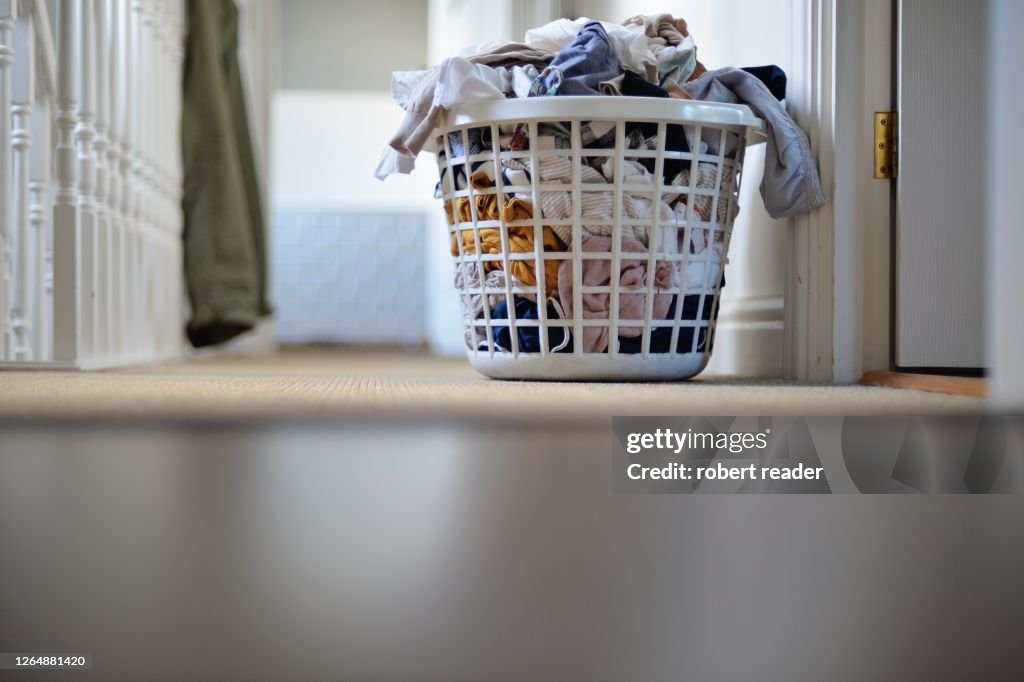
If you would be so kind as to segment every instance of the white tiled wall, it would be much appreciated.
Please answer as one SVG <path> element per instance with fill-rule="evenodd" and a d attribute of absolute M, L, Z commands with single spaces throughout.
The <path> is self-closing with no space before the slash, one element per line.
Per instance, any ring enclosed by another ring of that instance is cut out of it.
<path fill-rule="evenodd" d="M 278 340 L 285 343 L 419 344 L 424 340 L 426 327 L 424 254 L 425 242 L 425 216 L 418 212 L 389 213 L 330 211 L 280 211 L 274 214 L 272 234 L 273 290 Z"/>
<path fill-rule="evenodd" d="M 295 213 L 355 215 L 427 214 L 429 231 L 418 253 L 408 252 L 405 261 L 410 268 L 415 257 L 425 273 L 418 289 L 428 289 L 423 297 L 426 311 L 419 313 L 434 351 L 464 356 L 461 311 L 452 287 L 452 260 L 448 250 L 447 226 L 439 202 L 433 198 L 438 173 L 431 154 L 422 154 L 412 175 L 393 175 L 383 183 L 372 176 L 380 154 L 405 114 L 391 99 L 389 92 L 279 91 L 274 96 L 271 175 L 271 205 L 281 224 L 274 224 L 272 243 L 289 243 L 291 247 L 274 248 L 271 279 L 279 279 L 278 254 L 291 260 L 313 258 L 314 248 L 294 242 L 294 235 L 275 233 L 295 223 Z M 279 338 L 287 342 L 304 321 L 295 319 L 290 310 L 308 308 L 299 300 L 304 290 L 280 291 L 289 285 L 279 281 L 272 286 L 279 296 Z M 369 238 L 361 242 L 377 250 L 376 240 Z"/>

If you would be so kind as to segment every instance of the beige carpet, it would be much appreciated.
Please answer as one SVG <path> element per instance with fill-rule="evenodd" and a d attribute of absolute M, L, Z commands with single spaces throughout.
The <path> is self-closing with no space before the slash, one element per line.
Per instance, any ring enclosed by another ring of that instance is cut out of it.
<path fill-rule="evenodd" d="M 515 382 L 489 380 L 477 374 L 465 362 L 411 354 L 304 350 L 283 353 L 273 358 L 197 360 L 170 365 L 92 373 L 0 372 L 0 419 L 68 417 L 87 418 L 261 419 L 271 417 L 391 417 L 404 416 L 513 420 L 599 420 L 615 415 L 833 415 L 975 413 L 985 410 L 983 399 L 865 386 L 833 387 L 795 385 L 777 381 L 751 381 L 705 377 L 689 382 L 644 384 L 612 383 Z"/>

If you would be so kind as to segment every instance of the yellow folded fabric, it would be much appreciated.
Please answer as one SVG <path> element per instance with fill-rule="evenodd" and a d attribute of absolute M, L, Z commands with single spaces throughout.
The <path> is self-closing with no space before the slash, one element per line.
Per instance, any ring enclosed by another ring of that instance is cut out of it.
<path fill-rule="evenodd" d="M 509 247 L 510 253 L 534 253 L 533 227 L 521 226 L 508 227 Z M 506 203 L 501 212 L 502 221 L 507 221 L 530 219 L 533 215 L 532 206 L 529 202 L 514 197 Z M 516 278 L 529 286 L 537 283 L 535 261 L 516 260 L 509 263 L 509 272 Z M 501 254 L 502 250 L 500 229 L 484 228 L 479 233 L 482 254 Z M 545 260 L 545 291 L 551 293 L 557 292 L 558 280 L 558 271 L 562 260 Z M 543 251 L 564 251 L 564 246 L 550 227 L 545 226 L 542 230 Z M 473 230 L 462 230 L 463 253 L 476 253 L 476 247 Z M 504 263 L 500 261 L 484 261 L 484 271 L 488 272 L 495 269 L 503 269 Z M 451 243 L 451 253 L 456 257 L 459 253 L 458 241 L 453 233 Z"/>
<path fill-rule="evenodd" d="M 475 200 L 477 212 L 477 220 L 498 220 L 498 205 L 496 193 L 487 195 L 475 195 Z M 456 208 L 460 222 L 472 222 L 472 215 L 469 197 L 461 197 L 456 200 Z M 470 177 L 470 184 L 473 189 L 489 189 L 494 185 L 483 171 L 477 171 Z"/>

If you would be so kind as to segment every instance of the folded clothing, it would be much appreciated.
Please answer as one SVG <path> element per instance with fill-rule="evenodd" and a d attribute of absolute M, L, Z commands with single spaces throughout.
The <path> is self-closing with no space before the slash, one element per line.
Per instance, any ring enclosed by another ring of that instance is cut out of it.
<path fill-rule="evenodd" d="M 653 83 L 657 78 L 657 60 L 650 49 L 648 39 L 643 33 L 633 27 L 605 22 L 599 22 L 615 51 L 616 56 L 622 68 L 640 74 Z M 532 48 L 556 53 L 574 42 L 581 29 L 593 21 L 584 17 L 575 20 L 559 19 L 526 32 L 524 42 Z"/>
<path fill-rule="evenodd" d="M 623 184 L 621 233 L 638 241 L 646 247 L 651 245 L 649 231 L 656 216 L 660 226 L 653 246 L 660 253 L 677 253 L 683 250 L 682 240 L 687 218 L 704 223 L 716 223 L 724 228 L 730 221 L 729 208 L 735 210 L 735 165 L 728 158 L 721 163 L 702 161 L 697 164 L 697 175 L 691 186 L 692 161 L 680 160 L 676 174 L 667 181 L 667 188 L 661 195 L 655 216 L 654 196 L 655 182 L 647 160 L 625 157 L 623 161 L 621 175 Z M 533 218 L 533 160 L 529 157 L 501 157 L 500 165 L 501 194 L 493 192 L 458 198 L 444 205 L 449 222 L 472 222 L 474 203 L 477 221 L 496 221 L 500 218 L 499 203 L 505 198 L 518 200 L 513 206 L 521 210 L 520 220 Z M 573 218 L 574 193 L 569 187 L 574 181 L 574 160 L 561 152 L 568 144 L 569 131 L 559 124 L 541 124 L 534 142 L 546 152 L 537 154 L 537 182 L 566 185 L 566 190 L 538 190 L 541 219 L 561 222 Z M 583 155 L 578 171 L 585 190 L 580 194 L 580 213 L 585 235 L 612 236 L 615 213 L 613 184 L 618 174 L 616 157 Z M 480 154 L 484 144 L 490 144 L 489 136 L 482 137 L 475 129 L 465 137 L 453 133 L 448 145 L 454 154 Z M 474 170 L 468 185 L 477 190 L 489 190 L 494 187 L 492 162 L 481 161 L 470 165 Z M 582 122 L 580 129 L 585 140 L 603 139 L 611 135 L 615 127 L 608 122 Z M 572 247 L 572 225 L 555 224 L 549 226 L 563 244 Z M 637 129 L 628 139 L 645 147 L 655 147 L 653 140 L 645 137 L 646 131 Z M 514 125 L 511 136 L 502 138 L 503 150 L 512 143 L 520 126 Z M 463 187 L 464 164 L 456 164 L 452 170 Z M 694 201 L 692 216 L 686 208 L 692 194 Z M 595 185 L 608 185 L 608 191 L 595 190 Z M 718 194 L 717 211 L 712 207 Z M 469 150 L 462 148 L 468 140 Z"/>
<path fill-rule="evenodd" d="M 632 17 L 620 25 L 585 20 L 559 20 L 528 32 L 523 42 L 477 47 L 469 57 L 452 57 L 431 70 L 395 72 L 392 84 L 393 99 L 408 113 L 382 155 L 375 174 L 382 179 L 391 173 L 411 173 L 416 156 L 432 136 L 446 111 L 454 105 L 528 94 L 539 95 L 621 94 L 660 97 L 687 97 L 703 101 L 745 104 L 768 125 L 768 140 L 761 192 L 768 214 L 775 218 L 803 215 L 825 204 L 816 162 L 806 136 L 781 105 L 786 89 L 786 74 L 775 65 L 707 71 L 696 58 L 696 48 L 684 20 L 665 14 Z M 730 156 L 736 153 L 737 135 L 722 136 L 714 126 L 706 127 L 700 141 L 682 126 L 669 125 L 666 150 L 687 152 L 691 149 Z M 613 148 L 614 125 L 590 125 L 604 130 L 596 135 L 582 129 L 584 148 Z M 653 134 L 635 127 L 627 132 L 627 147 L 644 149 Z M 665 179 L 680 173 L 685 160 L 664 159 Z M 653 159 L 644 164 L 653 171 Z M 467 179 L 456 177 L 457 187 Z"/>
<path fill-rule="evenodd" d="M 775 65 L 766 65 L 768 66 L 750 67 L 743 67 L 743 70 L 753 75 L 763 83 L 777 100 L 781 101 L 786 99 L 787 77 L 784 71 L 779 67 Z"/>
<path fill-rule="evenodd" d="M 612 261 L 603 259 L 583 259 L 580 281 L 585 288 L 610 286 Z M 647 260 L 620 259 L 619 286 L 631 288 L 644 288 L 648 285 Z M 558 295 L 568 318 L 574 318 L 574 298 L 573 262 L 567 259 L 560 267 L 558 275 Z M 611 293 L 585 293 L 581 293 L 582 319 L 609 319 Z M 646 292 L 619 293 L 618 319 L 641 320 L 645 318 Z M 585 353 L 599 353 L 608 347 L 609 339 L 609 327 L 584 326 L 582 339 L 577 340 Z M 672 261 L 657 261 L 654 276 L 654 291 L 676 287 L 678 281 L 676 266 Z M 612 251 L 612 238 L 599 236 L 588 236 L 583 239 L 582 251 L 607 253 Z M 672 294 L 656 294 L 654 295 L 652 319 L 664 319 L 673 298 Z M 620 252 L 647 253 L 647 248 L 637 241 L 623 237 Z M 642 334 L 642 327 L 620 326 L 617 331 L 619 337 L 633 337 Z"/>
<path fill-rule="evenodd" d="M 683 86 L 695 99 L 714 102 L 745 104 L 769 125 L 764 172 L 760 189 L 768 214 L 774 218 L 792 217 L 810 212 L 825 203 L 817 166 L 806 135 L 796 124 L 765 84 L 754 75 L 739 69 L 726 68 L 708 72 L 699 78 L 687 83 Z M 718 153 L 718 133 L 714 132 L 704 138 L 712 153 Z"/>
<path fill-rule="evenodd" d="M 728 224 L 728 212 L 730 200 L 735 192 L 735 166 L 728 162 L 722 164 L 719 178 L 719 164 L 712 162 L 698 162 L 697 167 L 697 175 L 691 188 L 691 164 L 687 164 L 672 180 L 669 184 L 674 186 L 690 188 L 702 192 L 694 194 L 694 214 L 701 222 L 713 222 L 723 225 Z M 689 196 L 688 192 L 669 192 L 663 196 L 670 203 L 675 203 L 675 211 L 681 221 L 686 219 L 685 210 Z M 718 190 L 718 204 L 717 211 L 713 211 L 714 198 L 713 193 Z"/>
<path fill-rule="evenodd" d="M 581 193 L 580 200 L 581 215 L 586 233 L 610 236 L 614 219 L 614 195 L 610 187 L 607 192 L 595 191 L 591 188 Z M 514 197 L 532 197 L 530 189 L 532 177 L 530 159 L 503 159 L 502 179 L 505 187 Z M 573 192 L 568 189 L 564 191 L 555 190 L 539 191 L 542 218 L 560 220 L 573 217 Z M 538 155 L 539 181 L 546 183 L 572 184 L 573 179 L 571 158 L 564 156 Z M 642 195 L 630 192 L 622 192 L 622 217 L 633 220 L 654 220 L 653 194 Z M 612 183 L 615 177 L 615 158 L 601 158 L 598 169 L 585 164 L 580 165 L 581 182 L 588 185 Z M 658 219 L 662 225 L 656 245 L 659 250 L 674 253 L 678 251 L 666 230 L 674 230 L 675 217 L 672 209 L 666 201 L 658 201 Z M 654 188 L 653 177 L 641 163 L 626 159 L 623 164 L 624 187 Z M 649 227 L 645 225 L 623 224 L 621 228 L 623 234 L 638 240 L 645 246 L 649 245 Z M 566 245 L 572 244 L 572 225 L 554 225 L 550 227 Z"/>
<path fill-rule="evenodd" d="M 506 287 L 512 290 L 520 290 L 528 286 L 502 269 L 492 269 L 481 278 L 480 263 L 468 260 L 456 265 L 453 284 L 458 292 L 466 292 L 471 290 L 490 291 L 498 290 L 498 293 L 470 293 L 462 298 L 469 319 L 483 318 L 485 310 L 491 310 L 501 301 L 506 299 Z M 532 301 L 536 301 L 536 295 L 517 291 L 517 295 Z"/>
<path fill-rule="evenodd" d="M 623 24 L 634 31 L 642 31 L 648 42 L 648 48 L 654 56 L 657 66 L 657 83 L 664 87 L 671 84 L 682 83 L 704 72 L 704 67 L 696 59 L 697 47 L 689 34 L 685 20 L 674 18 L 671 14 L 664 14 L 639 15 L 626 20 Z"/>
<path fill-rule="evenodd" d="M 630 71 L 625 71 L 614 78 L 600 83 L 599 88 L 600 93 L 604 95 L 638 96 L 643 97 L 668 98 L 672 95 L 669 90 L 650 82 Z M 689 99 L 691 97 L 680 89 L 675 88 L 676 96 Z"/>
<path fill-rule="evenodd" d="M 374 175 L 381 180 L 394 173 L 410 173 L 415 165 L 415 158 L 433 135 L 445 112 L 457 103 L 463 104 L 503 98 L 512 85 L 496 69 L 482 64 L 475 64 L 463 58 L 456 57 L 445 60 L 440 67 L 416 72 L 396 72 L 393 77 L 392 95 L 407 113 L 398 129 L 382 153 Z"/>
<path fill-rule="evenodd" d="M 538 353 L 542 351 L 539 326 L 521 326 L 517 324 L 516 329 L 519 353 Z M 548 339 L 548 351 L 553 352 L 573 352 L 571 332 L 569 327 L 547 327 Z M 538 306 L 535 302 L 515 295 L 514 302 L 516 321 L 525 320 L 539 320 Z M 496 350 L 512 352 L 511 332 L 509 327 L 495 325 L 492 330 Z M 547 320 L 565 319 L 565 314 L 557 299 L 549 297 L 546 308 Z M 502 300 L 491 313 L 491 320 L 509 319 L 507 300 Z M 486 334 L 481 346 L 486 351 Z"/>
<path fill-rule="evenodd" d="M 507 226 L 509 253 L 535 253 L 534 238 L 534 228 L 529 226 Z M 500 255 L 504 253 L 500 228 L 484 228 L 479 230 L 480 254 Z M 508 201 L 502 209 L 502 220 L 507 223 L 519 220 L 527 220 L 532 218 L 532 206 L 527 202 L 514 198 Z M 528 285 L 537 285 L 535 260 L 509 260 L 508 269 L 511 275 Z M 544 267 L 545 291 L 552 292 L 557 289 L 560 260 L 545 260 Z M 559 240 L 550 227 L 542 227 L 542 249 L 550 252 L 565 251 L 565 247 Z M 462 248 L 461 253 L 465 255 L 476 253 L 476 240 L 473 229 L 461 231 Z M 504 262 L 500 260 L 482 260 L 485 273 L 495 269 L 504 269 Z M 460 256 L 459 239 L 454 233 L 451 239 L 451 255 Z"/>
<path fill-rule="evenodd" d="M 717 318 L 717 305 L 711 296 L 691 295 L 683 296 L 683 309 L 680 314 L 681 325 L 677 334 L 676 353 L 683 353 L 711 351 L 713 346 L 713 333 L 709 333 L 709 325 L 700 323 L 684 325 L 699 319 L 705 323 Z M 662 354 L 671 352 L 672 327 L 652 327 L 650 334 L 650 353 Z M 643 337 L 623 337 L 619 336 L 618 352 L 628 354 L 638 354 L 643 352 Z M 672 303 L 665 317 L 666 320 L 675 320 L 676 310 L 676 299 Z M 704 297 L 704 307 L 701 311 L 701 301 Z M 695 331 L 697 339 L 696 346 L 694 346 Z"/>
<path fill-rule="evenodd" d="M 726 280 L 721 270 L 722 242 L 712 242 L 709 260 L 693 260 L 685 262 L 686 289 L 702 292 L 683 294 L 676 353 L 702 352 L 708 336 L 707 325 L 693 322 L 712 320 L 717 313 L 713 291 L 716 279 L 723 288 Z M 508 319 L 507 293 L 513 293 L 517 320 L 538 320 L 536 295 L 521 290 L 527 285 L 502 270 L 493 270 L 485 275 L 484 286 L 496 293 L 470 293 L 462 298 L 470 311 L 467 319 L 479 320 L 484 314 L 484 305 L 489 310 L 491 320 Z M 675 320 L 677 296 L 656 292 L 676 285 L 674 262 L 657 262 L 652 320 Z M 548 298 L 547 319 L 571 319 L 573 289 L 571 279 L 573 262 L 566 260 L 558 274 L 568 277 Z M 620 320 L 645 319 L 646 292 L 620 292 Z M 646 288 L 646 260 L 621 260 L 621 287 Z M 609 286 L 611 260 L 584 260 L 584 286 Z M 585 319 L 608 319 L 610 312 L 610 294 L 586 294 L 581 295 Z M 582 351 L 588 353 L 607 353 L 610 335 L 609 328 L 584 327 Z M 480 265 L 468 260 L 457 265 L 455 284 L 460 292 L 480 288 Z M 618 351 L 622 353 L 640 353 L 643 349 L 641 327 L 623 326 L 617 330 Z M 570 327 L 551 327 L 548 340 L 550 352 L 574 352 Z M 671 349 L 672 327 L 652 327 L 649 333 L 651 353 L 668 353 Z M 540 352 L 539 330 L 535 327 L 517 327 L 520 352 Z M 488 350 L 483 322 L 475 322 L 465 330 L 467 347 Z M 491 323 L 496 351 L 509 352 L 511 348 L 509 327 Z M 611 238 L 586 236 L 584 250 L 609 252 L 612 244 Z M 691 231 L 691 252 L 700 255 L 703 249 L 709 248 L 706 241 L 707 230 L 695 229 Z M 644 253 L 637 245 L 626 240 L 621 251 Z M 704 274 L 709 265 L 711 269 L 707 281 Z"/>
<path fill-rule="evenodd" d="M 573 95 L 600 95 L 598 88 L 600 82 L 614 78 L 620 73 L 621 67 L 614 48 L 608 35 L 599 22 L 588 22 L 580 29 L 572 43 L 562 48 L 555 56 L 550 65 L 545 68 L 534 82 L 530 92 L 530 96 Z"/>

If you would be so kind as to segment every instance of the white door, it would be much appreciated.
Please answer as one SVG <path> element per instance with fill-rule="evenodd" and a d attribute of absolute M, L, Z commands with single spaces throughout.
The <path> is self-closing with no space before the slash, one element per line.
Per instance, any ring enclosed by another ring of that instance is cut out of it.
<path fill-rule="evenodd" d="M 900 368 L 980 368 L 984 365 L 985 337 L 984 205 L 985 193 L 985 84 L 987 0 L 898 0 L 898 86 L 899 144 L 895 237 L 895 364 Z"/>

